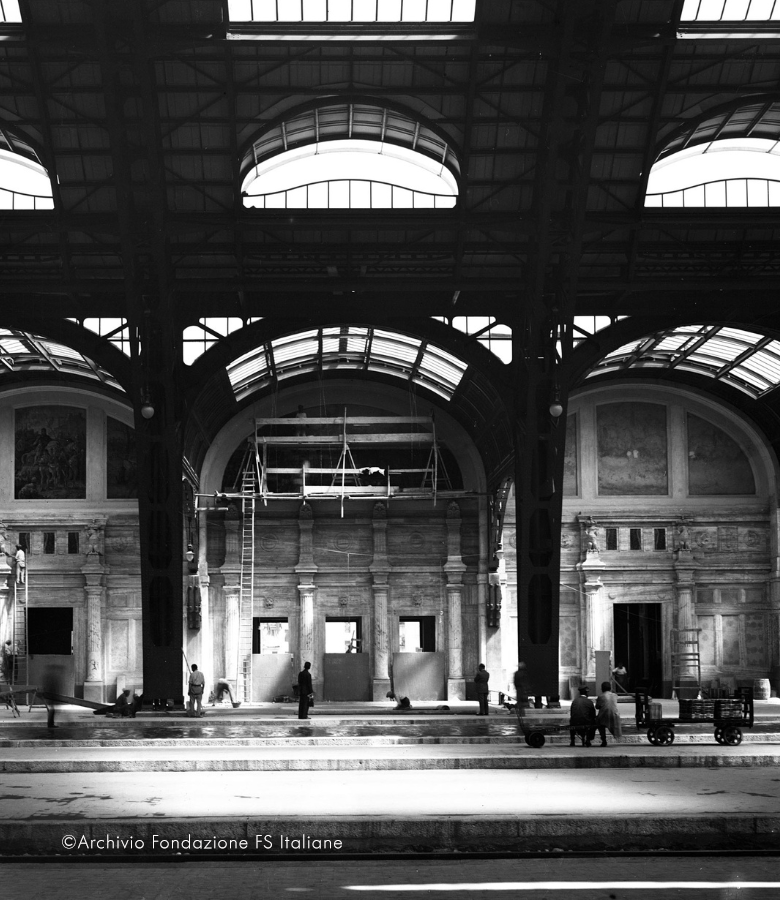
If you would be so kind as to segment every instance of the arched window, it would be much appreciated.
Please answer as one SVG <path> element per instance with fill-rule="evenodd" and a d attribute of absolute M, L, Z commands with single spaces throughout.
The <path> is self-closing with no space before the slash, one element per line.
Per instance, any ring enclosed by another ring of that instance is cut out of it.
<path fill-rule="evenodd" d="M 0 209 L 29 210 L 53 209 L 53 202 L 51 182 L 48 174 L 30 145 L 0 126 Z"/>
<path fill-rule="evenodd" d="M 242 189 L 244 207 L 267 209 L 302 209 L 451 208 L 457 203 L 459 166 L 447 137 L 432 125 L 403 112 L 363 101 L 343 102 L 332 101 L 294 111 L 287 117 L 262 132 L 244 158 Z"/>
<path fill-rule="evenodd" d="M 776 0 L 685 0 L 681 16 L 681 22 L 763 22 L 780 20 L 780 2 Z"/>
<path fill-rule="evenodd" d="M 702 119 L 687 124 L 672 135 L 651 169 L 645 201 L 646 207 L 772 207 L 780 205 L 780 102 L 774 98 L 759 98 L 755 100 L 717 109 Z"/>
<path fill-rule="evenodd" d="M 631 342 L 609 353 L 588 373 L 588 377 L 610 372 L 643 369 L 685 371 L 714 378 L 756 398 L 775 390 L 780 384 L 780 341 L 765 335 L 728 326 L 716 325 L 686 325 L 653 334 Z"/>
<path fill-rule="evenodd" d="M 284 336 L 262 344 L 232 362 L 226 370 L 236 396 L 240 398 L 271 383 L 305 373 L 329 371 L 366 371 L 389 375 L 426 388 L 448 400 L 452 397 L 468 368 L 467 364 L 443 349 L 425 340 L 395 331 L 355 325 L 344 325 L 315 329 Z"/>

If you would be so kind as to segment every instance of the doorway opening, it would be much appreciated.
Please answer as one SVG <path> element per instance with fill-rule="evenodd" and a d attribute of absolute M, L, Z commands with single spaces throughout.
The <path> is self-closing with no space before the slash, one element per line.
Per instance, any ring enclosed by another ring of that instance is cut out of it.
<path fill-rule="evenodd" d="M 253 654 L 271 655 L 286 654 L 290 653 L 289 640 L 289 624 L 287 618 L 264 618 L 254 617 L 253 646 L 252 650 Z"/>
<path fill-rule="evenodd" d="M 436 616 L 423 616 L 413 617 L 401 616 L 399 620 L 399 652 L 436 652 L 436 639 L 435 634 Z"/>
<path fill-rule="evenodd" d="M 660 698 L 663 694 L 661 603 L 616 603 L 613 608 L 614 640 L 614 666 L 623 666 L 627 669 L 626 684 L 629 691 L 645 690 L 652 696 Z"/>
<path fill-rule="evenodd" d="M 325 624 L 325 653 L 363 653 L 362 628 L 362 617 L 327 617 Z"/>
<path fill-rule="evenodd" d="M 38 685 L 44 689 L 70 697 L 75 696 L 75 675 L 73 649 L 73 607 L 32 607 L 27 610 L 28 618 L 28 676 L 30 683 Z"/>

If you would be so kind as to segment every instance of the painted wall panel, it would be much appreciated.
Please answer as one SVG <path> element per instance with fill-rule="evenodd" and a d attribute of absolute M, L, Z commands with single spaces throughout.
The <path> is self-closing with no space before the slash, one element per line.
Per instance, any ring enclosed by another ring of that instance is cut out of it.
<path fill-rule="evenodd" d="M 666 407 L 660 404 L 629 402 L 605 404 L 597 407 L 598 471 L 598 489 L 600 495 L 664 495 L 668 493 L 668 473 Z"/>

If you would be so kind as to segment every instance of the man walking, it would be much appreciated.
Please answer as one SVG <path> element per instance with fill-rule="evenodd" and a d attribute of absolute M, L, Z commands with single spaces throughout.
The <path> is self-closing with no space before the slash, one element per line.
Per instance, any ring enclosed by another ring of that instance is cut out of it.
<path fill-rule="evenodd" d="M 308 711 L 311 699 L 313 699 L 313 690 L 311 672 L 311 663 L 307 661 L 298 676 L 299 700 L 298 718 L 304 720 L 309 718 Z"/>

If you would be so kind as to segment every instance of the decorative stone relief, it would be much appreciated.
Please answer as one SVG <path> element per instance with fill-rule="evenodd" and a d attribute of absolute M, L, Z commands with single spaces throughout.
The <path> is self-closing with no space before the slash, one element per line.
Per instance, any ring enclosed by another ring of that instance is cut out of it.
<path fill-rule="evenodd" d="M 747 552 L 767 552 L 768 536 L 766 531 L 762 529 L 739 528 L 739 550 Z"/>
<path fill-rule="evenodd" d="M 423 603 L 423 596 L 421 592 L 417 592 L 413 594 L 412 599 L 413 605 L 417 607 L 421 607 Z"/>
<path fill-rule="evenodd" d="M 276 551 L 279 544 L 279 540 L 277 536 L 273 534 L 264 534 L 260 539 L 260 546 L 263 551 L 270 553 Z"/>
<path fill-rule="evenodd" d="M 340 595 L 338 598 L 338 605 L 342 608 L 346 608 L 349 604 L 349 597 L 346 595 Z"/>
<path fill-rule="evenodd" d="M 738 549 L 738 530 L 737 526 L 724 526 L 718 526 L 718 549 L 722 552 L 736 552 Z"/>
<path fill-rule="evenodd" d="M 425 544 L 425 539 L 423 534 L 419 532 L 415 531 L 410 533 L 408 537 L 408 542 L 411 547 L 416 548 L 422 548 Z"/>
<path fill-rule="evenodd" d="M 266 596 L 260 598 L 260 604 L 266 608 L 273 608 L 275 604 L 274 598 Z"/>
<path fill-rule="evenodd" d="M 334 549 L 343 552 L 351 551 L 354 547 L 354 541 L 352 535 L 347 532 L 339 532 L 335 537 L 333 541 Z"/>
<path fill-rule="evenodd" d="M 708 527 L 706 528 L 700 528 L 692 530 L 691 541 L 692 545 L 697 548 L 704 551 L 709 551 L 716 550 L 718 545 L 718 540 L 717 529 L 714 527 Z"/>
<path fill-rule="evenodd" d="M 567 549 L 571 548 L 574 544 L 575 540 L 575 536 L 569 532 L 562 531 L 561 536 L 561 542 L 560 544 L 562 549 Z"/>

